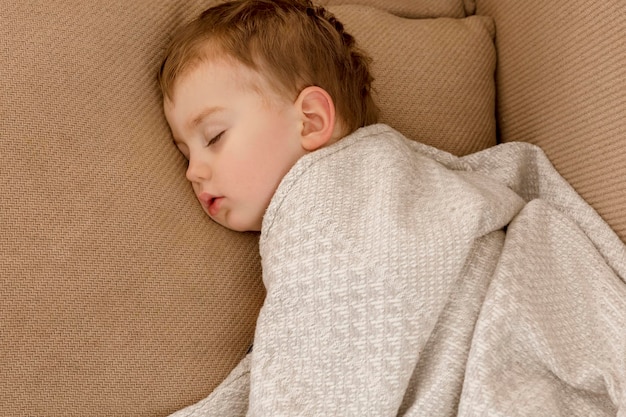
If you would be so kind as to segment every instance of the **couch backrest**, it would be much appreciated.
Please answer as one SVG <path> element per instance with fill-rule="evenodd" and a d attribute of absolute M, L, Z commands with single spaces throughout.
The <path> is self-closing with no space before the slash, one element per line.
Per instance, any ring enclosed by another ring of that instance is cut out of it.
<path fill-rule="evenodd" d="M 477 0 L 477 13 L 492 16 L 496 25 L 496 44 L 498 53 L 497 80 L 498 123 L 501 141 L 530 141 L 542 147 L 557 169 L 615 230 L 622 240 L 626 242 L 626 41 L 626 3 L 622 0 L 552 0 Z"/>

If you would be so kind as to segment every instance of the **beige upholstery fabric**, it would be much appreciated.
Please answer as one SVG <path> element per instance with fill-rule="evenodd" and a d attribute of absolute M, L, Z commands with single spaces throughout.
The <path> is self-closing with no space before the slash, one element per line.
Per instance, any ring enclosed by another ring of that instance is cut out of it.
<path fill-rule="evenodd" d="M 256 235 L 231 233 L 211 222 L 200 210 L 184 178 L 185 162 L 173 146 L 163 115 L 154 75 L 168 37 L 175 27 L 205 8 L 208 2 L 197 0 L 181 3 L 174 0 L 18 2 L 0 0 L 2 12 L 0 31 L 0 188 L 2 209 L 0 213 L 0 370 L 0 416 L 161 416 L 206 396 L 243 356 L 251 340 L 257 312 L 263 299 Z M 407 79 L 406 95 L 383 95 L 393 90 L 381 87 L 382 112 L 391 118 L 400 99 L 410 109 L 412 99 L 436 101 L 441 91 L 425 88 L 408 74 L 416 73 L 416 60 L 405 61 L 405 54 L 389 54 L 379 68 L 379 80 Z M 474 24 L 442 24 L 416 29 L 409 23 L 400 24 L 422 38 L 415 41 L 419 54 L 429 54 L 420 44 L 430 35 L 430 46 L 452 47 L 467 60 L 491 56 L 492 50 L 466 49 L 456 46 L 459 35 L 487 36 Z M 353 18 L 363 17 L 368 33 L 381 41 L 377 48 L 392 48 L 407 42 L 405 33 L 386 26 L 400 21 L 353 12 Z M 420 124 L 411 113 L 403 112 L 397 123 Z M 454 107 L 458 95 L 452 93 L 438 98 Z M 456 27 L 428 35 L 427 27 L 437 30 L 444 26 Z M 432 71 L 445 72 L 446 68 L 430 67 Z M 356 19 L 349 26 L 360 30 Z M 491 104 L 478 100 L 482 109 Z M 491 61 L 479 68 L 488 71 Z M 441 114 L 442 124 L 449 116 Z"/>
<path fill-rule="evenodd" d="M 477 0 L 477 12 L 494 17 L 497 29 L 498 68 L 497 75 L 500 131 L 503 141 L 529 141 L 542 147 L 559 171 L 617 232 L 626 242 L 626 42 L 626 3 L 622 0 L 607 0 L 600 2 L 592 0 L 555 1 L 531 0 L 522 2 L 515 0 Z"/>
<path fill-rule="evenodd" d="M 2 196 L 0 256 L 0 416 L 161 416 L 207 394 L 246 353 L 263 295 L 256 236 L 231 233 L 209 221 L 200 210 L 183 175 L 186 163 L 173 147 L 161 110 L 154 74 L 168 33 L 184 18 L 200 10 L 200 1 L 184 6 L 179 1 L 3 2 L 0 29 L 0 97 L 0 192 Z"/>
<path fill-rule="evenodd" d="M 494 30 L 490 18 L 474 16 L 463 19 L 405 19 L 371 8 L 356 8 L 348 6 L 329 7 L 374 59 L 372 69 L 378 101 L 383 103 L 381 121 L 401 131 L 408 137 L 458 155 L 471 153 L 496 144 L 494 108 L 495 97 L 494 74 L 496 59 L 492 38 Z M 372 30 L 377 27 L 384 27 L 384 31 Z"/>
<path fill-rule="evenodd" d="M 341 5 L 352 4 L 370 6 L 387 11 L 395 15 L 403 17 L 414 18 L 447 17 L 458 18 L 462 18 L 466 16 L 466 10 L 471 12 L 476 0 L 421 0 L 417 1 L 401 0 L 321 0 L 317 2 L 324 5 Z"/>

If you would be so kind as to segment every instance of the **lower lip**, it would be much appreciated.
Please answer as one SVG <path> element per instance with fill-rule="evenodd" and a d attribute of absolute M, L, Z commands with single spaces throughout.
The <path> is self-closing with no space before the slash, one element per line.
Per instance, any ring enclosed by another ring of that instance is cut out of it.
<path fill-rule="evenodd" d="M 215 216 L 219 213 L 222 197 L 218 198 L 216 198 L 210 202 L 209 206 L 208 207 L 208 211 L 211 216 Z"/>

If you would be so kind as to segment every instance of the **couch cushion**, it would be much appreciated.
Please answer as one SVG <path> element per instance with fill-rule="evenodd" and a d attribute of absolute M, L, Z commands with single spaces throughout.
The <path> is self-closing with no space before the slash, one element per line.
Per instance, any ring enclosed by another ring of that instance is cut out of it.
<path fill-rule="evenodd" d="M 626 12 L 623 0 L 559 0 L 555 1 L 531 0 L 522 2 L 515 0 L 477 0 L 477 12 L 495 17 L 497 31 L 498 68 L 497 72 L 499 128 L 502 141 L 529 141 L 542 147 L 557 169 L 615 230 L 626 243 L 626 68 L 624 58 L 626 54 L 626 26 L 624 19 Z"/>
<path fill-rule="evenodd" d="M 0 66 L 0 191 L 2 195 L 0 257 L 0 317 L 1 415 L 128 416 L 162 416 L 206 396 L 245 354 L 253 335 L 254 325 L 263 297 L 256 235 L 231 233 L 205 217 L 184 177 L 185 161 L 173 145 L 163 116 L 155 74 L 170 32 L 206 7 L 207 1 L 194 0 L 183 3 L 170 0 L 51 2 L 27 1 L 2 3 L 3 23 L 0 27 L 0 60 L 11 65 Z M 418 139 L 438 139 L 442 147 L 462 154 L 478 146 L 473 139 L 480 129 L 469 122 L 468 106 L 478 106 L 477 116 L 491 133 L 493 122 L 484 118 L 493 98 L 484 84 L 493 66 L 488 31 L 481 20 L 406 21 L 374 11 L 343 7 L 337 10 L 382 63 L 375 65 L 384 118 Z M 437 138 L 433 123 L 456 125 L 455 135 Z M 467 99 L 479 86 L 481 97 L 457 107 L 460 98 Z M 449 56 L 439 61 L 428 55 L 450 48 Z M 478 148 L 494 142 L 490 132 Z M 465 37 L 475 37 L 474 47 L 467 47 Z M 468 61 L 488 60 L 473 68 Z M 460 72 L 447 66 L 462 62 Z M 441 112 L 447 107 L 455 109 L 452 115 Z M 405 30 L 417 37 L 407 41 Z M 408 84 L 403 86 L 392 81 L 397 78 Z"/>
<path fill-rule="evenodd" d="M 0 256 L 0 345 L 1 393 L 0 415 L 81 416 L 162 416 L 208 393 L 230 370 L 245 353 L 252 338 L 255 321 L 263 296 L 256 236 L 232 233 L 214 224 L 200 211 L 184 176 L 185 162 L 173 147 L 162 113 L 155 75 L 168 34 L 179 22 L 201 10 L 201 2 L 147 1 L 118 1 L 96 2 L 3 2 L 0 30 L 0 55 L 1 65 L 0 142 L 0 192 L 2 196 Z"/>

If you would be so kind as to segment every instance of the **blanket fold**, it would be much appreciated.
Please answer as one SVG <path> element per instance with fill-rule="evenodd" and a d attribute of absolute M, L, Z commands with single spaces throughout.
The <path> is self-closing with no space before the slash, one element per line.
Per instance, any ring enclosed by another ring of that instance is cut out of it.
<path fill-rule="evenodd" d="M 399 416 L 553 416 L 626 415 L 626 250 L 622 241 L 558 174 L 537 146 L 522 143 L 506 144 L 460 158 L 407 139 L 386 125 L 364 127 L 333 145 L 303 157 L 284 178 L 265 214 L 260 245 L 267 296 L 257 323 L 254 351 L 214 393 L 199 405 L 181 411 L 177 416 L 200 415 L 297 416 Z"/>

